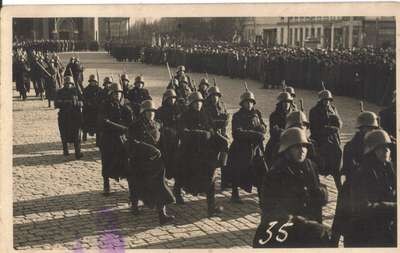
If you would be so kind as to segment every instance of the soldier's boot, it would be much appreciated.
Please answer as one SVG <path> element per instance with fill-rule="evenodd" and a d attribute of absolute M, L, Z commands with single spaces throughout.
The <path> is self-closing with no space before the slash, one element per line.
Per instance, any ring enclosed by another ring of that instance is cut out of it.
<path fill-rule="evenodd" d="M 48 106 L 50 109 L 51 105 L 51 100 L 48 100 Z"/>
<path fill-rule="evenodd" d="M 103 180 L 103 195 L 105 196 L 109 196 L 110 194 L 110 184 L 109 179 L 108 177 L 104 177 Z"/>
<path fill-rule="evenodd" d="M 62 143 L 63 147 L 63 154 L 64 156 L 68 156 L 69 154 L 68 146 L 67 142 L 64 142 Z"/>
<path fill-rule="evenodd" d="M 207 211 L 208 217 L 211 217 L 220 215 L 223 211 L 223 207 L 221 206 L 216 206 L 215 203 L 215 186 L 214 184 L 210 187 L 210 191 L 207 194 Z"/>
<path fill-rule="evenodd" d="M 157 207 L 158 211 L 159 221 L 160 225 L 164 225 L 164 224 L 172 222 L 175 218 L 174 216 L 170 215 L 167 214 L 166 210 L 166 206 L 164 205 Z"/>
<path fill-rule="evenodd" d="M 240 200 L 238 188 L 237 186 L 232 186 L 232 193 L 230 201 L 233 203 L 241 204 L 244 203 Z"/>
<path fill-rule="evenodd" d="M 176 204 L 183 205 L 185 203 L 183 198 L 182 196 L 181 187 L 175 183 L 173 190 L 173 193 L 176 200 Z"/>
<path fill-rule="evenodd" d="M 40 97 L 43 102 L 44 100 L 44 95 L 42 91 L 40 94 Z"/>
<path fill-rule="evenodd" d="M 75 154 L 75 158 L 78 160 L 82 158 L 83 157 L 83 153 L 81 152 L 81 148 L 79 140 L 74 142 Z"/>
<path fill-rule="evenodd" d="M 128 187 L 130 203 L 130 210 L 133 215 L 139 215 L 140 213 L 138 205 L 138 198 L 135 193 L 134 188 L 133 182 L 132 180 L 128 178 L 127 180 L 128 182 Z"/>

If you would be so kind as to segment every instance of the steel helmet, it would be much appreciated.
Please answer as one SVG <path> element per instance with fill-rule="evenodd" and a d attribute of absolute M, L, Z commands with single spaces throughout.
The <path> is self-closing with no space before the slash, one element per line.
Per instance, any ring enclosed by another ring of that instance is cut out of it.
<path fill-rule="evenodd" d="M 221 97 L 222 95 L 218 86 L 213 86 L 209 88 L 208 91 L 208 96 L 214 95 L 215 94 Z"/>
<path fill-rule="evenodd" d="M 117 83 L 111 83 L 110 88 L 110 93 L 112 93 L 122 91 L 122 90 L 119 84 Z"/>
<path fill-rule="evenodd" d="M 140 108 L 140 113 L 142 113 L 146 111 L 155 111 L 157 110 L 155 106 L 153 101 L 151 100 L 145 100 L 141 103 Z"/>
<path fill-rule="evenodd" d="M 184 72 L 186 71 L 185 66 L 181 65 L 177 67 L 177 72 L 181 71 Z"/>
<path fill-rule="evenodd" d="M 294 88 L 290 86 L 286 86 L 288 87 L 285 87 L 284 92 L 288 92 L 292 97 L 295 97 L 296 96 Z"/>
<path fill-rule="evenodd" d="M 93 81 L 97 83 L 98 82 L 96 76 L 93 74 L 92 73 L 89 77 L 89 81 L 88 79 L 89 82 Z"/>
<path fill-rule="evenodd" d="M 278 102 L 278 103 L 285 102 L 292 102 L 293 100 L 293 98 L 290 93 L 286 92 L 282 92 L 280 93 L 279 94 L 277 98 Z"/>
<path fill-rule="evenodd" d="M 364 140 L 365 147 L 364 150 L 364 154 L 367 154 L 373 151 L 377 148 L 382 145 L 386 145 L 392 143 L 390 137 L 387 133 L 387 132 L 381 129 L 377 129 L 370 132 L 365 135 Z"/>
<path fill-rule="evenodd" d="M 363 111 L 358 115 L 357 120 L 356 127 L 359 128 L 365 126 L 375 127 L 378 128 L 379 126 L 378 121 L 378 117 L 374 112 L 368 111 Z"/>
<path fill-rule="evenodd" d="M 287 129 L 295 126 L 305 124 L 303 125 L 309 126 L 310 123 L 309 122 L 305 113 L 301 111 L 293 111 L 287 116 L 286 120 L 286 124 L 285 128 Z"/>
<path fill-rule="evenodd" d="M 190 94 L 188 98 L 188 101 L 189 105 L 190 105 L 195 102 L 198 101 L 203 101 L 204 99 L 201 93 L 199 92 L 194 92 Z"/>
<path fill-rule="evenodd" d="M 199 86 L 203 84 L 207 85 L 208 87 L 209 85 L 209 83 L 207 79 L 206 78 L 202 78 L 200 81 Z"/>
<path fill-rule="evenodd" d="M 135 83 L 140 83 L 144 84 L 144 79 L 142 75 L 140 75 L 135 78 Z"/>
<path fill-rule="evenodd" d="M 105 77 L 103 81 L 105 85 L 106 84 L 113 82 L 112 81 L 111 77 L 107 76 L 108 77 Z"/>
<path fill-rule="evenodd" d="M 323 90 L 319 92 L 318 95 L 320 101 L 323 100 L 327 99 L 329 100 L 333 100 L 333 98 L 332 93 L 328 90 Z"/>
<path fill-rule="evenodd" d="M 304 130 L 297 127 L 293 127 L 293 128 L 286 129 L 282 134 L 280 138 L 280 142 L 279 151 L 277 152 L 281 153 L 285 151 L 294 145 L 301 144 L 310 144 L 310 143 L 307 138 L 306 133 Z"/>
<path fill-rule="evenodd" d="M 67 83 L 74 84 L 74 80 L 72 76 L 65 76 L 64 79 L 64 83 Z"/>
<path fill-rule="evenodd" d="M 129 74 L 122 74 L 121 76 L 121 80 L 124 81 L 128 81 L 129 82 L 130 81 L 128 75 Z"/>
<path fill-rule="evenodd" d="M 163 103 L 166 99 L 171 98 L 175 98 L 177 97 L 176 93 L 174 89 L 168 89 L 164 92 L 163 97 Z"/>
<path fill-rule="evenodd" d="M 243 102 L 249 100 L 253 102 L 255 105 L 256 103 L 255 97 L 254 93 L 248 90 L 246 90 L 240 97 L 240 103 L 238 104 L 242 105 Z"/>

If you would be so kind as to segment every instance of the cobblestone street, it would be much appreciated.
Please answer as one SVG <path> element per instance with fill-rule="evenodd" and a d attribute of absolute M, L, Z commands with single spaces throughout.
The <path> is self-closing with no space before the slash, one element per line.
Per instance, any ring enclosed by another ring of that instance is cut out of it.
<path fill-rule="evenodd" d="M 196 197 L 184 195 L 186 205 L 169 205 L 169 212 L 177 218 L 173 224 L 159 227 L 156 211 L 142 207 L 143 213 L 139 216 L 134 216 L 129 212 L 127 185 L 126 179 L 119 182 L 111 181 L 112 194 L 107 198 L 102 195 L 103 181 L 101 175 L 101 167 L 100 154 L 92 136 L 82 145 L 83 159 L 76 161 L 73 152 L 73 146 L 70 146 L 71 155 L 67 157 L 63 156 L 57 122 L 57 109 L 47 107 L 47 102 L 34 97 L 33 88 L 27 101 L 21 101 L 14 89 L 13 108 L 13 193 L 14 221 L 14 248 L 21 249 L 138 248 L 224 248 L 251 247 L 253 236 L 260 219 L 257 194 L 254 187 L 252 194 L 241 193 L 244 204 L 233 204 L 229 202 L 230 191 L 221 191 L 217 183 L 217 202 L 224 206 L 225 211 L 219 218 L 207 218 L 205 196 Z M 125 68 L 131 80 L 138 74 L 143 74 L 146 85 L 157 105 L 160 105 L 162 94 L 168 81 L 168 72 L 165 66 L 153 66 L 136 63 L 119 63 L 105 53 L 89 53 L 76 53 L 84 65 L 85 85 L 89 75 L 98 72 L 101 80 L 107 75 L 113 75 L 115 81 Z M 359 112 L 359 104 L 357 100 L 345 97 L 335 97 L 335 104 L 344 122 L 342 133 L 343 143 L 353 135 L 356 117 Z M 215 76 L 228 109 L 232 113 L 238 109 L 239 96 L 244 91 L 243 80 L 210 75 L 210 83 Z M 262 89 L 262 83 L 247 80 L 249 89 L 256 94 L 257 106 L 267 120 L 274 108 L 279 90 Z M 329 186 L 329 203 L 324 209 L 324 223 L 331 224 L 335 209 L 337 192 L 332 177 L 321 177 L 321 181 Z M 306 112 L 316 103 L 317 95 L 316 91 L 296 90 L 297 98 L 303 98 Z M 378 112 L 380 107 L 364 102 L 365 110 Z M 198 83 L 203 74 L 199 73 L 188 73 Z M 60 54 L 65 67 L 71 54 Z"/>

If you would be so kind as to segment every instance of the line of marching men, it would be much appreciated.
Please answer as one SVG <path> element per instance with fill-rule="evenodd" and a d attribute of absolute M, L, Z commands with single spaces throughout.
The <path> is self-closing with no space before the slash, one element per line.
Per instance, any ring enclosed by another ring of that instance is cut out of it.
<path fill-rule="evenodd" d="M 396 172 L 393 165 L 395 158 L 395 104 L 381 112 L 381 124 L 376 113 L 362 110 L 357 120 L 357 133 L 342 151 L 339 135 L 342 122 L 333 102 L 333 96 L 329 90 L 323 89 L 318 94 L 319 101 L 310 111 L 308 120 L 300 102 L 299 110 L 294 102 L 295 92 L 292 87 L 284 87 L 284 91 L 279 93 L 275 110 L 269 117 L 270 138 L 264 147 L 264 139 L 268 127 L 256 105 L 255 95 L 246 87 L 239 100 L 240 109 L 230 118 L 222 100 L 222 94 L 217 84 L 211 85 L 204 77 L 197 88 L 183 66 L 179 66 L 168 84 L 163 96 L 161 106 L 157 109 L 145 85 L 143 76 L 136 77 L 132 86 L 127 75 L 121 75 L 118 84 L 106 76 L 101 89 L 95 75 L 89 76 L 89 83 L 81 96 L 71 76 L 65 76 L 64 87 L 58 92 L 55 104 L 59 111 L 59 126 L 64 149 L 64 155 L 68 155 L 68 142 L 74 142 L 77 159 L 81 158 L 80 148 L 80 130 L 82 128 L 85 141 L 87 134 L 96 136 L 96 142 L 100 149 L 104 182 L 104 195 L 110 195 L 110 179 L 128 179 L 130 208 L 134 215 L 140 215 L 139 200 L 147 207 L 156 209 L 161 225 L 174 221 L 174 217 L 168 214 L 166 206 L 174 202 L 180 205 L 185 204 L 182 193 L 194 195 L 205 194 L 207 199 L 207 213 L 209 217 L 222 214 L 224 208 L 215 202 L 215 168 L 221 168 L 221 189 L 232 188 L 231 202 L 241 204 L 239 188 L 251 193 L 254 186 L 257 190 L 262 217 L 254 238 L 253 247 L 322 247 L 337 246 L 340 236 L 344 237 L 345 246 L 396 246 Z M 333 175 L 339 194 L 334 224 L 331 229 L 322 223 L 322 207 L 328 203 L 328 191 L 326 186 L 320 183 L 318 175 Z M 233 141 L 230 143 L 226 128 L 231 119 Z M 174 185 L 172 190 L 166 185 L 166 179 L 174 178 Z"/>

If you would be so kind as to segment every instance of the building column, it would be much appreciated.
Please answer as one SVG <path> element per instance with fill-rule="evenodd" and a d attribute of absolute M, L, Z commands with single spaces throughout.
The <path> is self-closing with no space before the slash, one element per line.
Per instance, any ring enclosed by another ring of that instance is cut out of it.
<path fill-rule="evenodd" d="M 94 40 L 98 42 L 99 40 L 99 22 L 98 17 L 95 17 L 94 20 Z"/>
<path fill-rule="evenodd" d="M 334 36 L 334 31 L 335 27 L 333 23 L 332 22 L 331 31 L 331 45 L 330 46 L 332 50 L 334 47 L 334 39 L 335 41 Z"/>
<path fill-rule="evenodd" d="M 278 45 L 281 44 L 281 36 L 280 38 L 281 34 L 281 30 L 280 27 L 277 27 L 276 30 L 277 30 L 276 37 L 276 42 Z"/>
<path fill-rule="evenodd" d="M 321 48 L 324 48 L 325 46 L 325 42 L 324 44 L 325 40 L 324 27 L 323 25 L 321 28 L 321 35 L 320 40 Z"/>
<path fill-rule="evenodd" d="M 353 26 L 352 21 L 349 26 L 349 48 L 352 48 L 353 46 Z"/>

